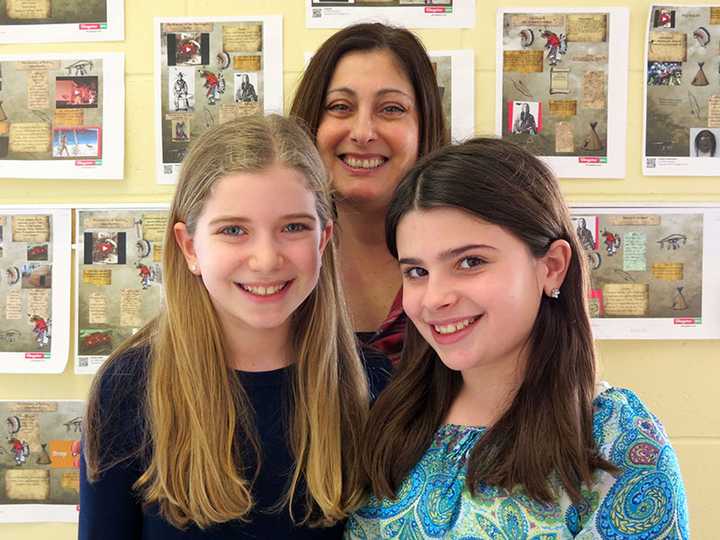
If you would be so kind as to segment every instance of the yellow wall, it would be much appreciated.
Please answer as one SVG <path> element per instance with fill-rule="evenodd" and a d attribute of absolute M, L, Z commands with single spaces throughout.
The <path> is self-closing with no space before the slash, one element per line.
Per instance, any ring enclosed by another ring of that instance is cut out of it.
<path fill-rule="evenodd" d="M 168 202 L 172 187 L 156 185 L 154 174 L 153 16 L 217 16 L 283 14 L 284 33 L 284 71 L 286 110 L 303 66 L 303 52 L 314 50 L 333 30 L 307 30 L 304 25 L 304 0 L 126 0 L 125 42 L 86 44 L 0 45 L 0 54 L 20 54 L 41 52 L 120 51 L 126 53 L 126 137 L 125 181 L 41 181 L 0 179 L 0 203 L 43 203 Z M 716 396 L 720 370 L 720 341 L 614 341 L 599 343 L 603 366 L 603 377 L 615 385 L 633 388 L 664 422 L 679 456 L 689 498 L 693 538 L 710 540 L 720 536 L 720 512 L 714 510 L 720 478 L 720 404 Z M 563 180 L 563 188 L 570 202 L 613 201 L 720 202 L 720 178 L 642 177 L 641 157 L 644 36 L 650 0 L 596 2 L 560 0 L 555 2 L 478 0 L 475 29 L 417 31 L 429 49 L 471 48 L 475 50 L 476 130 L 479 135 L 494 132 L 495 82 L 495 24 L 497 7 L 594 6 L 630 6 L 630 64 L 627 140 L 628 160 L 626 180 L 590 181 Z M 91 377 L 73 375 L 71 362 L 62 375 L 0 375 L 0 399 L 85 399 Z M 0 536 L 5 540 L 75 539 L 76 524 L 0 524 Z M 695 5 L 713 3 L 694 0 Z M 712 269 L 719 278 L 720 270 Z"/>

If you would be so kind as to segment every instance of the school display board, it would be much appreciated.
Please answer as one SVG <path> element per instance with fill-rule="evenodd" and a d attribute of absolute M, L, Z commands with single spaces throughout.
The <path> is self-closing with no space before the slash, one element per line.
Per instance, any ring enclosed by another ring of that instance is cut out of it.
<path fill-rule="evenodd" d="M 124 36 L 124 0 L 0 0 L 0 43 L 52 43 L 68 41 L 79 42 L 122 40 Z"/>
<path fill-rule="evenodd" d="M 594 205 L 572 207 L 572 217 L 578 237 L 586 255 L 591 275 L 590 307 L 594 337 L 598 339 L 720 339 L 720 282 L 717 278 L 720 265 L 720 207 L 659 205 L 655 206 L 610 206 Z"/>
<path fill-rule="evenodd" d="M 159 313 L 163 297 L 161 261 L 169 208 L 164 205 L 117 205 L 111 209 L 83 208 L 77 210 L 76 303 L 75 374 L 93 374 L 98 370 L 111 351 Z"/>
<path fill-rule="evenodd" d="M 16 55 L 0 55 L 0 177 L 21 178 L 77 179 L 122 179 L 124 162 L 124 55 L 120 53 L 89 53 L 81 55 L 48 54 L 22 56 Z"/>
<path fill-rule="evenodd" d="M 70 283 L 71 221 L 69 210 L 34 207 L 0 206 L 0 373 L 61 373 L 64 369 L 69 351 L 70 311 L 68 288 Z"/>
<path fill-rule="evenodd" d="M 627 109 L 627 83 L 629 39 L 629 16 L 627 8 L 570 8 L 560 11 L 549 9 L 498 9 L 497 32 L 496 134 L 521 146 L 545 161 L 560 178 L 623 178 L 625 174 L 625 141 Z"/>
<path fill-rule="evenodd" d="M 643 174 L 647 175 L 720 176 L 720 6 L 651 6 L 648 19 L 645 55 Z"/>
<path fill-rule="evenodd" d="M 282 50 L 282 20 L 280 16 L 260 16 L 241 18 L 175 18 L 155 19 L 156 151 L 157 176 L 159 184 L 176 182 L 181 163 L 191 141 L 211 126 L 236 118 L 261 112 L 283 112 Z"/>
<path fill-rule="evenodd" d="M 78 518 L 79 490 L 80 442 L 85 403 L 81 401 L 0 401 L 0 417 L 5 431 L 0 451 L 0 523 L 19 522 L 76 522 Z"/>
<path fill-rule="evenodd" d="M 311 28 L 339 28 L 360 22 L 379 21 L 394 25 L 400 25 L 412 28 L 473 28 L 475 24 L 475 0 L 305 0 L 306 16 L 306 27 Z"/>

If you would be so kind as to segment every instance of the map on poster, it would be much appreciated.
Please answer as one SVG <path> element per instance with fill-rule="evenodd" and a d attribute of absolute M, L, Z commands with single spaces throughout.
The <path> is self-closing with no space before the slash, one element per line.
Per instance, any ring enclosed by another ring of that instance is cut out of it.
<path fill-rule="evenodd" d="M 0 206 L 0 373 L 61 373 L 66 365 L 69 347 L 69 326 L 70 303 L 67 293 L 70 282 L 71 219 L 69 210 L 41 208 L 7 207 Z"/>
<path fill-rule="evenodd" d="M 643 174 L 648 175 L 674 175 L 719 176 L 720 169 L 720 6 L 656 6 L 651 6 L 647 29 L 645 73 L 645 101 Z"/>
<path fill-rule="evenodd" d="M 629 16 L 626 8 L 570 9 L 560 12 L 543 9 L 530 10 L 500 9 L 498 15 L 497 89 L 496 132 L 500 136 L 524 147 L 547 162 L 558 176 L 577 178 L 622 178 L 625 174 L 625 146 Z"/>
<path fill-rule="evenodd" d="M 0 172 L 0 177 L 21 178 L 119 179 L 123 176 L 124 146 L 124 56 L 118 53 L 90 53 L 86 56 L 52 54 L 25 56 L 0 56 Z"/>
<path fill-rule="evenodd" d="M 113 349 L 158 314 L 161 307 L 163 295 L 161 262 L 168 215 L 167 206 L 150 205 L 107 209 L 78 209 L 77 220 L 76 325 L 75 343 L 76 347 L 75 373 L 94 374 Z"/>
<path fill-rule="evenodd" d="M 209 127 L 235 118 L 260 112 L 282 112 L 283 104 L 282 58 L 282 25 L 280 15 L 249 18 L 155 19 L 156 68 L 156 147 L 157 175 L 159 183 L 172 183 L 176 181 L 181 162 L 191 141 Z"/>
<path fill-rule="evenodd" d="M 4 426 L 3 442 L 0 448 L 0 522 L 18 522 L 77 521 L 79 496 L 80 437 L 85 403 L 80 401 L 0 401 L 0 419 Z"/>
<path fill-rule="evenodd" d="M 72 41 L 79 42 L 119 40 L 124 39 L 124 0 L 0 0 L 0 43 L 34 43 Z"/>
<path fill-rule="evenodd" d="M 720 233 L 720 208 L 667 207 L 583 208 L 573 207 L 572 217 L 576 232 L 586 256 L 591 275 L 589 304 L 596 339 L 649 338 L 658 339 L 720 338 L 720 283 L 711 276 L 720 263 L 720 247 L 715 240 Z"/>
<path fill-rule="evenodd" d="M 475 26 L 475 0 L 306 0 L 306 27 L 311 28 L 339 28 L 359 22 L 377 21 L 414 28 L 471 28 Z"/>

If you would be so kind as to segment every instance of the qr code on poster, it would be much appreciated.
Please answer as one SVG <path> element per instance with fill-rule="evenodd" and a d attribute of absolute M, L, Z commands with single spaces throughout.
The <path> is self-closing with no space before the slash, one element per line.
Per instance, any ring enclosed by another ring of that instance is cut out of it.
<path fill-rule="evenodd" d="M 172 174 L 173 170 L 173 166 L 171 165 L 164 165 L 164 174 Z"/>
<path fill-rule="evenodd" d="M 312 11 L 312 17 L 315 18 L 321 18 L 322 16 L 322 9 L 320 8 L 314 8 Z"/>
<path fill-rule="evenodd" d="M 647 158 L 646 161 L 646 167 L 649 168 L 655 168 L 656 166 L 656 159 L 654 158 Z"/>
<path fill-rule="evenodd" d="M 86 358 L 80 357 L 78 363 L 79 367 L 88 367 L 88 359 Z"/>

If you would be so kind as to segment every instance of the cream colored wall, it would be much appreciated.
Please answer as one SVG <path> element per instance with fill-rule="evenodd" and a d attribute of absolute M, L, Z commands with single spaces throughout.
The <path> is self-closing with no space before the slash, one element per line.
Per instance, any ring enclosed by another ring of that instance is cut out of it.
<path fill-rule="evenodd" d="M 44 203 L 169 201 L 171 188 L 154 183 L 153 16 L 214 16 L 283 14 L 285 99 L 287 109 L 303 65 L 303 51 L 313 51 L 333 30 L 306 30 L 304 23 L 304 0 L 126 0 L 126 41 L 113 43 L 38 45 L 0 45 L 0 54 L 45 52 L 120 51 L 126 53 L 126 143 L 125 181 L 26 181 L 0 179 L 0 203 Z M 720 537 L 720 512 L 714 510 L 720 478 L 720 404 L 716 395 L 720 371 L 720 341 L 615 341 L 599 343 L 605 379 L 616 385 L 633 388 L 665 424 L 678 453 L 688 493 L 694 538 L 708 540 Z M 478 0 L 475 29 L 417 31 L 429 49 L 471 48 L 475 50 L 476 133 L 489 135 L 494 131 L 495 81 L 495 24 L 497 7 L 592 6 L 630 6 L 630 65 L 627 139 L 628 161 L 626 179 L 609 181 L 563 180 L 563 188 L 570 202 L 615 201 L 720 202 L 720 178 L 642 177 L 641 156 L 644 35 L 650 0 L 588 2 L 561 0 L 555 2 Z M 85 399 L 91 378 L 73 375 L 71 363 L 62 375 L 0 375 L 0 399 Z M 0 536 L 5 540 L 75 539 L 76 524 L 0 524 Z M 713 270 L 720 279 L 720 270 Z"/>

